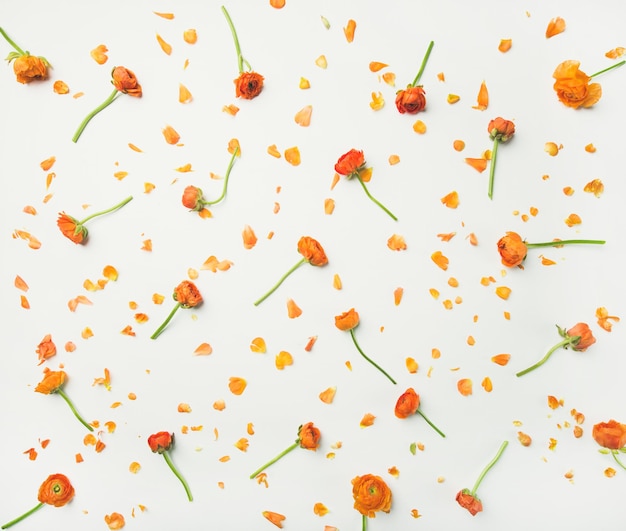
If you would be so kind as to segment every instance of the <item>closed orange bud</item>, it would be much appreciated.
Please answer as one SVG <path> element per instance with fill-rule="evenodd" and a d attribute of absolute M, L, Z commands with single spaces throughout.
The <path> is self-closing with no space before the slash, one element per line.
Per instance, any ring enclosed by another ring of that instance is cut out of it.
<path fill-rule="evenodd" d="M 359 315 L 353 308 L 335 317 L 335 324 L 337 328 L 343 331 L 348 331 L 354 329 L 359 323 Z"/>

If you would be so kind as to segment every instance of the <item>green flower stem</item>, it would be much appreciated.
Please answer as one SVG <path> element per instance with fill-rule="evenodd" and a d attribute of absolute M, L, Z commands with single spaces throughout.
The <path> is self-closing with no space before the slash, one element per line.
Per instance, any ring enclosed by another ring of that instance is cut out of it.
<path fill-rule="evenodd" d="M 491 156 L 490 168 L 489 181 L 488 196 L 491 200 L 493 197 L 493 191 L 495 172 L 496 160 L 499 143 L 500 142 L 497 138 L 494 139 L 494 143 Z"/>
<path fill-rule="evenodd" d="M 300 445 L 300 440 L 298 440 L 275 457 L 263 465 L 250 475 L 250 479 L 253 479 L 260 473 L 271 465 L 296 448 Z"/>
<path fill-rule="evenodd" d="M 66 393 L 59 387 L 56 392 L 63 398 L 68 405 L 75 416 L 89 431 L 93 431 L 95 429 L 85 421 L 80 415 Z"/>
<path fill-rule="evenodd" d="M 18 517 L 3 525 L 2 525 L 0 529 L 6 529 L 10 527 L 24 519 L 38 510 L 45 505 L 44 504 L 43 502 L 37 505 L 30 510 Z M 0 30 L 1 32 L 1 27 Z"/>
<path fill-rule="evenodd" d="M 276 284 L 264 295 L 256 301 L 254 303 L 255 306 L 257 306 L 273 293 L 283 282 L 286 278 L 303 264 L 307 262 L 306 258 L 302 258 L 282 276 Z"/>
<path fill-rule="evenodd" d="M 356 176 L 368 197 L 381 208 L 391 217 L 396 221 L 397 221 L 397 217 L 392 213 L 384 206 L 377 200 L 371 195 L 361 177 L 357 172 Z"/>
<path fill-rule="evenodd" d="M 526 247 L 528 248 L 547 247 L 552 246 L 556 247 L 561 245 L 570 244 L 597 244 L 602 245 L 606 243 L 605 240 L 594 240 L 576 239 L 571 240 L 562 240 L 549 242 L 531 243 L 525 243 Z"/>
<path fill-rule="evenodd" d="M 397 382 L 384 370 L 364 353 L 360 347 L 357 341 L 354 333 L 354 329 L 350 329 L 350 333 L 354 344 L 357 349 L 362 356 L 370 363 L 374 366 L 381 372 L 394 384 Z"/>
<path fill-rule="evenodd" d="M 77 223 L 77 226 L 82 225 L 91 219 L 101 215 L 109 213 L 118 209 L 122 207 L 132 200 L 134 197 L 130 196 L 125 199 L 111 208 L 91 214 L 82 220 Z"/>
<path fill-rule="evenodd" d="M 362 531 L 366 531 L 367 529 L 367 517 L 366 515 L 362 515 Z"/>
<path fill-rule="evenodd" d="M 234 42 L 236 50 L 238 62 L 238 69 L 240 74 L 243 73 L 243 64 L 244 60 L 242 55 L 240 46 L 237 34 L 234 25 L 230 16 L 228 12 L 224 6 L 221 6 L 222 11 L 229 25 Z"/>
<path fill-rule="evenodd" d="M 181 304 L 177 303 L 169 314 L 166 319 L 156 331 L 155 331 L 151 337 L 151 339 L 155 339 L 161 334 L 176 312 L 181 306 Z"/>
<path fill-rule="evenodd" d="M 485 468 L 484 468 L 469 494 L 474 497 L 476 496 L 476 492 L 480 484 L 486 475 L 499 459 L 502 454 L 508 445 L 508 441 L 505 440 L 501 445 L 496 455 Z"/>
<path fill-rule="evenodd" d="M 592 78 L 608 71 L 619 67 L 625 64 L 626 64 L 626 60 L 624 60 L 620 62 L 607 68 L 588 76 Z"/>
<path fill-rule="evenodd" d="M 438 434 L 444 438 L 446 437 L 444 433 L 433 424 L 422 412 L 418 407 L 417 412 Z"/>
<path fill-rule="evenodd" d="M 216 200 L 210 201 L 200 201 L 204 205 L 212 205 L 218 203 L 223 200 L 226 194 L 228 182 L 231 170 L 234 164 L 235 158 L 239 150 L 239 147 L 236 147 L 231 158 L 230 162 L 225 175 L 223 188 L 222 193 Z"/>
<path fill-rule="evenodd" d="M 185 480 L 182 476 L 178 471 L 172 461 L 167 451 L 164 451 L 162 454 L 171 470 L 181 482 L 185 490 L 187 497 L 190 502 L 194 500 L 188 485 Z"/>
<path fill-rule="evenodd" d="M 614 456 L 613 457 L 620 467 L 621 467 L 626 470 L 626 466 L 621 462 L 617 456 L 617 451 L 613 451 L 610 453 Z"/>
<path fill-rule="evenodd" d="M 422 62 L 420 69 L 417 74 L 411 85 L 413 87 L 417 85 L 422 75 L 431 52 L 434 45 L 434 41 L 431 41 L 428 47 Z"/>
<path fill-rule="evenodd" d="M 544 364 L 557 349 L 568 346 L 570 344 L 575 343 L 576 339 L 580 340 L 580 336 L 567 337 L 567 338 L 552 347 L 542 359 L 533 365 L 522 371 L 516 373 L 516 376 L 519 377 L 524 375 Z"/>
<path fill-rule="evenodd" d="M 118 90 L 114 89 L 113 91 L 104 102 L 88 114 L 79 126 L 74 135 L 72 139 L 73 142 L 76 143 L 80 137 L 83 131 L 92 118 L 101 111 L 110 105 L 116 98 L 120 94 Z"/>
<path fill-rule="evenodd" d="M 21 55 L 26 55 L 27 52 L 26 52 L 19 47 L 8 35 L 3 28 L 0 27 L 0 33 L 11 46 Z"/>

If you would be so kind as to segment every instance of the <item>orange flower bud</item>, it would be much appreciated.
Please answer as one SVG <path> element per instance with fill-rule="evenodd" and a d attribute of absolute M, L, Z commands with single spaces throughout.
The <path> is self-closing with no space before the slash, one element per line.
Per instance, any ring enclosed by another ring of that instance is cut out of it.
<path fill-rule="evenodd" d="M 596 342 L 596 340 L 592 332 L 587 324 L 582 322 L 577 324 L 568 330 L 567 331 L 567 335 L 571 337 L 581 337 L 576 343 L 572 344 L 572 349 L 576 351 L 584 352 L 587 348 Z"/>
<path fill-rule="evenodd" d="M 514 135 L 515 131 L 515 126 L 513 122 L 504 119 L 500 117 L 497 117 L 489 122 L 488 131 L 492 140 L 497 140 L 501 142 L 507 142 Z"/>
<path fill-rule="evenodd" d="M 258 96 L 261 92 L 263 88 L 264 77 L 256 72 L 242 72 L 238 78 L 234 80 L 236 87 L 236 97 L 241 97 L 245 99 L 252 99 Z"/>
<path fill-rule="evenodd" d="M 401 419 L 404 419 L 416 413 L 419 407 L 420 403 L 419 395 L 415 392 L 413 388 L 408 388 L 399 398 L 395 407 L 395 416 Z"/>
<path fill-rule="evenodd" d="M 62 507 L 71 501 L 74 496 L 75 491 L 68 478 L 62 474 L 53 474 L 48 477 L 41 485 L 38 492 L 38 500 L 42 503 L 48 504 L 57 507 Z"/>
<path fill-rule="evenodd" d="M 134 97 L 142 97 L 142 88 L 133 72 L 121 66 L 112 68 L 112 78 L 111 82 L 118 91 Z"/>
<path fill-rule="evenodd" d="M 508 267 L 514 267 L 520 265 L 525 259 L 527 252 L 527 248 L 520 235 L 514 232 L 507 232 L 505 236 L 498 241 L 497 246 L 502 260 L 502 264 Z"/>
<path fill-rule="evenodd" d="M 321 437 L 321 434 L 319 429 L 315 427 L 313 423 L 309 422 L 300 427 L 298 434 L 299 442 L 300 446 L 305 449 L 315 451 L 319 446 L 319 441 Z"/>
<path fill-rule="evenodd" d="M 307 236 L 300 237 L 298 244 L 298 251 L 311 265 L 318 266 L 322 266 L 327 264 L 328 260 L 324 250 L 317 240 Z"/>
<path fill-rule="evenodd" d="M 204 204 L 203 197 L 203 193 L 201 189 L 197 187 L 193 186 L 187 186 L 184 191 L 182 198 L 182 204 L 187 208 L 193 211 L 198 211 L 202 210 Z"/>
<path fill-rule="evenodd" d="M 626 425 L 620 423 L 614 420 L 608 420 L 610 421 L 600 423 L 593 426 L 592 437 L 602 447 L 613 450 L 618 450 L 626 446 Z"/>
<path fill-rule="evenodd" d="M 148 439 L 148 444 L 152 452 L 161 454 L 166 451 L 170 450 L 174 443 L 174 434 L 169 434 L 171 433 L 163 431 L 150 435 Z"/>
<path fill-rule="evenodd" d="M 388 486 L 381 477 L 370 474 L 355 477 L 352 481 L 354 502 L 354 508 L 363 515 L 372 518 L 376 516 L 375 512 L 382 511 L 389 514 L 392 501 L 392 492 Z"/>
<path fill-rule="evenodd" d="M 558 99 L 565 105 L 576 109 L 580 107 L 586 108 L 591 106 L 598 102 L 602 94 L 602 90 L 600 84 L 596 83 L 590 83 L 592 78 L 579 69 L 580 62 L 572 60 L 567 60 L 557 66 L 552 76 L 556 80 L 553 87 L 557 94 Z"/>
<path fill-rule="evenodd" d="M 348 331 L 354 329 L 359 323 L 359 315 L 353 308 L 335 317 L 335 324 L 337 328 L 343 331 Z"/>
<path fill-rule="evenodd" d="M 348 176 L 349 178 L 356 174 L 364 167 L 365 163 L 363 151 L 353 149 L 340 157 L 334 168 L 337 173 L 341 175 Z"/>
<path fill-rule="evenodd" d="M 463 489 L 457 494 L 456 499 L 460 506 L 466 509 L 474 516 L 479 512 L 483 511 L 482 502 L 478 498 L 471 495 L 469 489 Z"/>
<path fill-rule="evenodd" d="M 203 301 L 202 296 L 195 284 L 189 281 L 183 281 L 175 288 L 173 297 L 182 307 L 187 308 L 199 306 Z"/>
<path fill-rule="evenodd" d="M 406 90 L 401 90 L 397 92 L 395 103 L 398 110 L 401 114 L 407 113 L 414 114 L 424 110 L 426 106 L 425 92 L 422 86 L 413 86 L 409 85 Z"/>

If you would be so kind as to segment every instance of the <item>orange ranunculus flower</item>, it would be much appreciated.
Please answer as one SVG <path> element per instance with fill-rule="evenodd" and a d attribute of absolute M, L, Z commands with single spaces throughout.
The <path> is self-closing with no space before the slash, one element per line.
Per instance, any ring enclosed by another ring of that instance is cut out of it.
<path fill-rule="evenodd" d="M 252 99 L 258 96 L 261 92 L 263 88 L 264 77 L 256 72 L 242 72 L 238 78 L 234 80 L 236 87 L 236 97 L 241 97 L 245 99 Z"/>
<path fill-rule="evenodd" d="M 502 260 L 502 264 L 508 267 L 514 267 L 520 265 L 524 260 L 527 253 L 527 249 L 526 245 L 519 234 L 510 231 L 498 241 L 497 246 Z"/>
<path fill-rule="evenodd" d="M 46 371 L 44 377 L 41 382 L 36 385 L 35 391 L 44 394 L 51 394 L 57 392 L 63 385 L 67 377 L 66 373 L 63 371 Z"/>
<path fill-rule="evenodd" d="M 59 213 L 59 216 L 57 220 L 57 224 L 63 235 L 72 241 L 77 244 L 84 244 L 88 236 L 88 230 L 84 225 L 80 225 L 74 217 L 68 215 L 64 213 Z"/>
<path fill-rule="evenodd" d="M 404 419 L 416 413 L 419 407 L 420 403 L 419 395 L 415 392 L 413 388 L 409 388 L 398 398 L 395 408 L 395 416 L 401 419 Z"/>
<path fill-rule="evenodd" d="M 27 54 L 19 56 L 15 60 L 13 66 L 17 81 L 24 84 L 30 83 L 34 80 L 46 80 L 48 77 L 48 70 L 49 64 L 44 58 Z"/>
<path fill-rule="evenodd" d="M 40 364 L 57 354 L 56 346 L 53 341 L 50 334 L 47 334 L 42 340 L 38 346 L 36 350 Z"/>
<path fill-rule="evenodd" d="M 508 141 L 515 133 L 515 126 L 512 121 L 506 120 L 500 117 L 497 117 L 489 122 L 488 127 L 488 131 L 492 140 L 497 140 L 504 143 Z"/>
<path fill-rule="evenodd" d="M 620 423 L 614 420 L 608 420 L 610 421 L 600 423 L 593 426 L 592 437 L 602 447 L 613 450 L 618 450 L 626 446 L 626 425 Z"/>
<path fill-rule="evenodd" d="M 298 251 L 311 265 L 318 266 L 322 266 L 327 264 L 328 260 L 323 248 L 317 240 L 307 236 L 302 236 L 298 242 Z"/>
<path fill-rule="evenodd" d="M 581 338 L 577 342 L 572 345 L 572 349 L 576 351 L 584 352 L 587 348 L 596 342 L 596 340 L 592 332 L 587 324 L 580 322 L 573 327 L 567 330 L 567 335 L 571 337 L 577 336 Z"/>
<path fill-rule="evenodd" d="M 459 491 L 456 497 L 456 501 L 458 502 L 460 506 L 466 509 L 474 516 L 479 512 L 483 511 L 482 502 L 478 498 L 471 495 L 469 489 L 464 489 Z"/>
<path fill-rule="evenodd" d="M 372 518 L 376 516 L 375 512 L 382 511 L 388 513 L 390 512 L 392 500 L 392 492 L 382 478 L 378 476 L 367 474 L 367 475 L 355 477 L 352 481 L 354 502 L 354 508 L 363 515 Z"/>
<path fill-rule="evenodd" d="M 395 103 L 398 110 L 401 114 L 407 113 L 414 114 L 424 110 L 426 106 L 425 92 L 422 86 L 416 86 L 408 85 L 407 89 L 398 91 L 396 96 Z"/>
<path fill-rule="evenodd" d="M 173 297 L 181 306 L 187 308 L 199 306 L 203 301 L 202 296 L 195 284 L 189 281 L 183 281 L 175 288 Z"/>
<path fill-rule="evenodd" d="M 38 500 L 42 503 L 48 504 L 57 507 L 62 507 L 71 501 L 75 493 L 74 489 L 69 480 L 64 474 L 52 474 L 40 486 L 38 494 Z"/>
<path fill-rule="evenodd" d="M 335 317 L 335 324 L 337 328 L 343 331 L 348 331 L 354 329 L 359 323 L 359 315 L 353 308 Z"/>
<path fill-rule="evenodd" d="M 112 78 L 111 82 L 118 91 L 134 97 L 142 97 L 142 88 L 133 72 L 122 66 L 112 68 Z"/>
<path fill-rule="evenodd" d="M 319 443 L 321 436 L 320 430 L 314 426 L 313 422 L 308 422 L 300 427 L 298 434 L 299 443 L 302 448 L 315 451 L 319 447 Z"/>
<path fill-rule="evenodd" d="M 173 446 L 174 442 L 174 434 L 169 434 L 171 433 L 163 431 L 150 435 L 148 439 L 148 444 L 152 452 L 161 454 L 166 451 L 167 451 Z"/>
<path fill-rule="evenodd" d="M 557 94 L 558 99 L 565 105 L 576 109 L 580 107 L 587 108 L 598 102 L 602 94 L 602 90 L 600 84 L 596 83 L 590 83 L 592 78 L 579 69 L 580 61 L 567 60 L 557 66 L 552 77 L 556 79 L 553 87 Z"/>
<path fill-rule="evenodd" d="M 185 189 L 182 198 L 182 204 L 187 208 L 194 211 L 198 211 L 202 210 L 203 206 L 203 193 L 201 189 L 197 187 L 189 185 Z"/>
<path fill-rule="evenodd" d="M 340 157 L 335 165 L 335 170 L 338 174 L 351 177 L 359 172 L 364 167 L 365 163 L 364 154 L 361 150 L 352 149 Z"/>

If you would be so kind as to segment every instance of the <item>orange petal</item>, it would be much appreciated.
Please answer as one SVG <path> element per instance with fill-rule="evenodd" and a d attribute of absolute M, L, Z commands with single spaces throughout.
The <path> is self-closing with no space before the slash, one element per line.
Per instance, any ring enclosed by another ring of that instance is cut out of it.
<path fill-rule="evenodd" d="M 116 281 L 118 278 L 118 273 L 114 266 L 108 265 L 106 266 L 105 266 L 103 270 L 103 274 L 108 280 L 112 281 Z"/>
<path fill-rule="evenodd" d="M 390 165 L 395 165 L 399 163 L 400 162 L 400 158 L 398 155 L 394 154 L 393 154 L 389 156 L 388 161 Z"/>
<path fill-rule="evenodd" d="M 250 346 L 250 350 L 255 353 L 265 353 L 266 351 L 266 343 L 264 339 L 260 337 L 256 337 L 251 341 Z"/>
<path fill-rule="evenodd" d="M 485 377 L 481 383 L 481 385 L 484 389 L 487 392 L 491 392 L 493 389 L 492 381 L 491 380 L 489 377 Z"/>
<path fill-rule="evenodd" d="M 162 132 L 167 143 L 171 145 L 174 145 L 179 142 L 180 136 L 175 129 L 168 125 L 162 130 Z"/>
<path fill-rule="evenodd" d="M 315 64 L 319 67 L 323 69 L 326 69 L 327 67 L 327 60 L 325 56 L 324 55 L 320 55 L 315 61 Z"/>
<path fill-rule="evenodd" d="M 287 366 L 293 365 L 293 357 L 289 352 L 285 351 L 281 351 L 276 355 L 275 360 L 275 365 L 278 370 L 283 370 Z"/>
<path fill-rule="evenodd" d="M 245 379 L 237 377 L 230 377 L 228 386 L 231 392 L 236 395 L 241 395 L 244 391 L 247 385 L 247 383 Z"/>
<path fill-rule="evenodd" d="M 441 233 L 437 234 L 437 238 L 438 236 L 442 241 L 447 242 L 451 240 L 456 234 L 456 232 L 451 232 L 453 233 Z"/>
<path fill-rule="evenodd" d="M 211 345 L 205 342 L 204 342 L 197 347 L 194 352 L 194 355 L 210 355 L 213 351 Z"/>
<path fill-rule="evenodd" d="M 22 308 L 26 309 L 30 309 L 30 304 L 26 296 L 22 295 L 20 295 L 20 304 Z"/>
<path fill-rule="evenodd" d="M 282 9 L 285 5 L 285 0 L 270 0 L 270 6 L 276 9 Z"/>
<path fill-rule="evenodd" d="M 511 48 L 512 44 L 512 39 L 501 39 L 498 49 L 500 52 L 504 53 L 508 52 Z"/>
<path fill-rule="evenodd" d="M 409 373 L 414 374 L 417 372 L 419 367 L 417 362 L 414 358 L 410 357 L 406 357 L 405 364 L 407 369 Z"/>
<path fill-rule="evenodd" d="M 185 403 L 179 403 L 177 409 L 178 412 L 183 413 L 190 413 L 192 410 L 189 404 Z"/>
<path fill-rule="evenodd" d="M 270 511 L 263 511 L 262 513 L 264 517 L 276 526 L 280 528 L 283 528 L 282 522 L 284 521 L 286 517 L 284 515 Z"/>
<path fill-rule="evenodd" d="M 454 104 L 460 101 L 460 96 L 459 96 L 455 94 L 448 94 L 447 99 L 447 103 L 452 104 Z"/>
<path fill-rule="evenodd" d="M 243 452 L 246 452 L 249 446 L 249 442 L 248 439 L 244 438 L 240 438 L 234 445 L 236 448 Z"/>
<path fill-rule="evenodd" d="M 371 72 L 377 72 L 384 68 L 388 66 L 389 65 L 381 62 L 379 62 L 373 61 L 369 63 L 369 68 Z"/>
<path fill-rule="evenodd" d="M 284 153 L 285 158 L 287 162 L 294 166 L 298 166 L 301 162 L 301 158 L 299 150 L 297 146 L 295 146 L 286 149 Z"/>
<path fill-rule="evenodd" d="M 341 290 L 342 288 L 342 282 L 340 276 L 337 274 L 335 274 L 333 278 L 333 287 L 338 290 Z"/>
<path fill-rule="evenodd" d="M 505 286 L 500 286 L 496 288 L 495 293 L 501 298 L 505 300 L 507 300 L 508 299 L 510 295 L 512 290 L 509 288 Z"/>
<path fill-rule="evenodd" d="M 15 278 L 14 282 L 14 286 L 18 289 L 23 290 L 21 291 L 27 292 L 29 288 L 29 287 L 25 281 L 18 275 Z"/>
<path fill-rule="evenodd" d="M 425 134 L 427 130 L 426 124 L 422 121 L 421 120 L 417 120 L 413 125 L 413 129 L 416 133 L 421 134 Z"/>
<path fill-rule="evenodd" d="M 607 58 L 614 59 L 618 58 L 622 56 L 626 53 L 626 48 L 622 47 L 617 47 L 607 52 L 606 53 L 605 55 Z"/>
<path fill-rule="evenodd" d="M 302 311 L 298 306 L 293 299 L 288 299 L 287 303 L 288 317 L 293 319 L 299 317 L 302 313 Z"/>
<path fill-rule="evenodd" d="M 192 101 L 192 95 L 188 89 L 181 83 L 179 85 L 179 102 L 184 104 L 188 103 Z"/>
<path fill-rule="evenodd" d="M 140 463 L 136 462 L 131 462 L 131 463 L 129 466 L 129 471 L 134 474 L 138 473 L 141 468 L 141 467 Z"/>
<path fill-rule="evenodd" d="M 280 158 L 282 156 L 281 155 L 277 148 L 275 144 L 267 147 L 267 153 L 276 158 Z"/>
<path fill-rule="evenodd" d="M 335 202 L 332 198 L 328 198 L 324 200 L 324 208 L 325 214 L 330 215 L 333 213 L 335 206 Z"/>
<path fill-rule="evenodd" d="M 397 307 L 399 305 L 402 299 L 403 295 L 403 287 L 399 287 L 394 290 L 394 303 Z"/>
<path fill-rule="evenodd" d="M 299 88 L 303 90 L 305 90 L 310 88 L 310 81 L 307 79 L 303 77 L 301 77 L 299 83 Z"/>
<path fill-rule="evenodd" d="M 41 162 L 40 165 L 43 171 L 49 171 L 56 161 L 56 156 L 52 156 L 47 159 Z"/>
<path fill-rule="evenodd" d="M 175 17 L 173 13 L 155 12 L 153 11 L 154 14 L 165 19 L 171 20 Z"/>
<path fill-rule="evenodd" d="M 550 20 L 546 29 L 545 36 L 546 38 L 550 38 L 565 31 L 566 27 L 566 23 L 564 19 L 560 17 L 557 17 Z"/>
<path fill-rule="evenodd" d="M 95 48 L 91 50 L 90 55 L 98 64 L 102 65 L 108 61 L 108 56 L 105 54 L 108 52 L 108 48 L 104 44 L 100 44 Z"/>
<path fill-rule="evenodd" d="M 322 503 L 319 502 L 314 504 L 313 510 L 314 514 L 319 515 L 317 516 L 322 516 L 326 515 L 329 511 L 326 506 Z"/>
<path fill-rule="evenodd" d="M 140 148 L 131 143 L 128 144 L 128 145 L 130 149 L 136 152 L 143 152 Z"/>
<path fill-rule="evenodd" d="M 308 127 L 310 124 L 312 112 L 312 105 L 307 105 L 297 112 L 294 118 L 295 122 L 299 125 L 303 127 Z"/>
<path fill-rule="evenodd" d="M 53 91 L 57 94 L 63 95 L 64 94 L 68 94 L 69 92 L 69 88 L 67 84 L 61 80 L 56 80 L 53 85 Z"/>
<path fill-rule="evenodd" d="M 387 244 L 388 248 L 395 251 L 406 250 L 407 246 L 405 240 L 403 236 L 396 234 L 394 234 L 388 239 Z"/>
<path fill-rule="evenodd" d="M 458 152 L 463 151 L 463 150 L 465 147 L 465 142 L 462 140 L 457 140 L 459 139 L 453 141 L 453 148 Z"/>
<path fill-rule="evenodd" d="M 317 336 L 311 336 L 308 341 L 304 349 L 305 351 L 310 352 L 312 349 L 314 345 L 317 340 Z"/>
<path fill-rule="evenodd" d="M 237 157 L 241 157 L 242 153 L 241 147 L 239 142 L 237 138 L 233 138 L 229 140 L 228 145 L 228 151 L 231 155 L 235 153 L 235 150 L 237 150 Z"/>
<path fill-rule="evenodd" d="M 472 394 L 472 381 L 471 379 L 463 378 L 465 379 L 460 379 L 457 383 L 457 388 L 460 393 L 464 396 L 468 396 Z"/>
<path fill-rule="evenodd" d="M 321 401 L 327 404 L 331 404 L 333 402 L 336 392 L 336 387 L 330 387 L 320 393 L 319 397 Z"/>
<path fill-rule="evenodd" d="M 248 250 L 253 248 L 257 242 L 257 238 L 252 228 L 247 224 L 242 232 L 242 235 L 244 248 Z"/>
<path fill-rule="evenodd" d="M 385 72 L 382 76 L 383 81 L 387 84 L 393 87 L 395 84 L 396 77 L 395 73 L 389 72 Z"/>
<path fill-rule="evenodd" d="M 172 48 L 170 44 L 169 44 L 164 40 L 162 38 L 159 34 L 156 34 L 156 38 L 162 50 L 168 55 L 170 55 L 172 51 Z"/>
<path fill-rule="evenodd" d="M 233 116 L 234 116 L 238 113 L 239 109 L 238 107 L 232 104 L 228 105 L 227 105 L 222 108 L 223 112 L 225 112 Z"/>
<path fill-rule="evenodd" d="M 454 209 L 458 207 L 459 203 L 459 199 L 457 191 L 453 191 L 441 198 L 442 205 L 443 203 L 446 207 Z"/>
<path fill-rule="evenodd" d="M 368 427 L 373 425 L 376 417 L 370 413 L 366 413 L 363 417 L 360 422 L 360 427 L 363 428 Z"/>
<path fill-rule="evenodd" d="M 498 354 L 492 357 L 491 361 L 501 366 L 503 366 L 507 365 L 511 357 L 511 355 L 510 354 L 502 353 L 503 354 Z"/>
<path fill-rule="evenodd" d="M 441 251 L 435 251 L 431 256 L 431 258 L 435 264 L 443 270 L 447 270 L 449 262 L 449 259 L 444 255 L 443 255 Z"/>
<path fill-rule="evenodd" d="M 564 220 L 566 224 L 570 227 L 581 224 L 582 220 L 578 214 L 572 213 Z"/>
<path fill-rule="evenodd" d="M 377 111 L 383 108 L 385 104 L 385 101 L 383 96 L 381 92 L 372 92 L 371 95 L 372 100 L 369 104 L 372 109 L 376 111 Z"/>
<path fill-rule="evenodd" d="M 197 41 L 197 33 L 195 29 L 189 29 L 184 31 L 183 36 L 184 41 L 189 44 L 195 44 Z"/>
<path fill-rule="evenodd" d="M 489 103 L 489 99 L 488 90 L 484 81 L 481 84 L 477 97 L 477 105 L 472 107 L 472 108 L 483 111 L 487 109 Z"/>
<path fill-rule="evenodd" d="M 354 38 L 354 34 L 356 29 L 356 23 L 354 20 L 350 19 L 347 24 L 347 26 L 343 29 L 347 42 L 349 43 L 353 42 Z"/>
<path fill-rule="evenodd" d="M 481 173 L 486 170 L 487 164 L 487 160 L 483 158 L 465 158 L 465 162 L 475 169 L 477 171 Z"/>
<path fill-rule="evenodd" d="M 584 187 L 584 192 L 593 193 L 596 197 L 600 197 L 604 191 L 604 186 L 603 182 L 599 179 L 594 179 L 587 183 Z"/>

